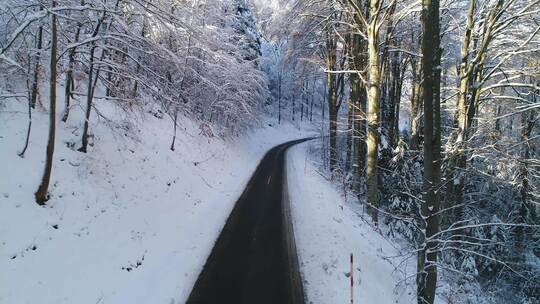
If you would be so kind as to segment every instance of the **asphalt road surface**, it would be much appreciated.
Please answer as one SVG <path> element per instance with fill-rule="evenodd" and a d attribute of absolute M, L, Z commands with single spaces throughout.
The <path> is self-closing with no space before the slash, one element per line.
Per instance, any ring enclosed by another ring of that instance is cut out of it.
<path fill-rule="evenodd" d="M 228 303 L 239 304 L 294 304 L 305 303 L 300 276 L 286 190 L 285 180 L 285 152 L 290 146 L 310 139 L 304 139 L 286 143 L 273 148 L 264 157 L 230 215 L 187 301 L 190 304 Z"/>

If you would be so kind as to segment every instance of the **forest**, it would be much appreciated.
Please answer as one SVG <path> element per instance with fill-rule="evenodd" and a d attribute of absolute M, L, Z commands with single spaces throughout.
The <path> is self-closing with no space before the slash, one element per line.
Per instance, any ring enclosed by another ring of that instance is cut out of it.
<path fill-rule="evenodd" d="M 98 126 L 125 135 L 135 128 L 145 129 L 145 115 L 164 121 L 168 127 L 157 132 L 167 137 L 169 151 L 190 151 L 191 144 L 182 139 L 186 119 L 198 124 L 197 137 L 235 140 L 262 126 L 273 127 L 288 124 L 309 128 L 319 139 L 309 152 L 321 175 L 362 208 L 373 231 L 393 240 L 402 248 L 393 258 L 398 264 L 413 261 L 416 269 L 399 283 L 414 287 L 416 303 L 539 303 L 540 294 L 540 0 L 85 0 L 3 0 L 0 4 L 0 121 L 18 120 L 22 129 L 15 137 L 18 146 L 0 152 L 0 157 L 15 154 L 24 162 L 29 151 L 44 160 L 31 173 L 36 182 L 23 191 L 32 195 L 33 205 L 47 207 L 55 198 L 55 167 L 66 152 L 56 155 L 60 145 L 85 158 L 101 145 Z M 42 128 L 44 137 L 42 147 L 33 141 L 34 133 Z M 0 142 L 11 130 L 0 124 Z M 8 181 L 10 173 L 1 169 L 3 178 Z"/>

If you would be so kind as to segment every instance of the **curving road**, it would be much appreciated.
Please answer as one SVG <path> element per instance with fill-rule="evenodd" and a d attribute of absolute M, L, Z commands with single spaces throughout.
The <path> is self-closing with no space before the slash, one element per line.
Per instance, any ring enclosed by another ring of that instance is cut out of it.
<path fill-rule="evenodd" d="M 304 296 L 299 272 L 286 188 L 284 163 L 286 150 L 291 146 L 311 138 L 288 142 L 275 147 L 267 153 L 257 168 L 246 188 L 233 209 L 187 301 L 190 304 L 228 303 L 238 304 L 295 304 L 304 303 Z"/>

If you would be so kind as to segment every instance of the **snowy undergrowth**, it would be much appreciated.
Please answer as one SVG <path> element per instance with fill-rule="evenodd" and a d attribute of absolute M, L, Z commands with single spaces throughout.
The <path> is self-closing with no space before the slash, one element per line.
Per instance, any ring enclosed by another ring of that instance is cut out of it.
<path fill-rule="evenodd" d="M 357 202 L 348 202 L 336 188 L 318 172 L 317 167 L 309 158 L 308 147 L 318 142 L 310 142 L 290 148 L 287 158 L 287 171 L 288 185 L 301 271 L 308 303 L 350 303 L 350 279 L 348 275 L 350 267 L 349 257 L 352 252 L 354 256 L 354 303 L 415 303 L 415 287 L 409 276 L 415 273 L 414 259 L 398 265 L 399 261 L 391 258 L 401 255 L 394 242 L 383 237 L 360 217 Z"/>
<path fill-rule="evenodd" d="M 52 196 L 45 207 L 39 207 L 34 201 L 34 194 L 42 175 L 47 135 L 48 117 L 43 110 L 34 111 L 30 145 L 23 159 L 16 155 L 23 145 L 27 122 L 25 106 L 13 102 L 0 110 L 0 261 L 0 303 L 184 303 L 230 211 L 262 156 L 273 145 L 303 136 L 308 132 L 289 125 L 262 128 L 241 138 L 225 140 L 201 135 L 198 123 L 186 118 L 181 119 L 175 151 L 169 149 L 172 129 L 170 119 L 144 114 L 129 117 L 122 111 L 101 104 L 98 108 L 104 116 L 117 118 L 108 122 L 93 116 L 91 126 L 94 144 L 86 155 L 76 151 L 80 144 L 82 109 L 74 108 L 66 125 L 58 120 L 56 147 L 50 192 Z"/>

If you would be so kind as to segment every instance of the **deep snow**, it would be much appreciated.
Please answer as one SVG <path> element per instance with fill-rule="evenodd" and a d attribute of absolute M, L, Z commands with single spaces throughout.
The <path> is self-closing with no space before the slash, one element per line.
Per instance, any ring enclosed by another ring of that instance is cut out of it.
<path fill-rule="evenodd" d="M 48 120 L 43 110 L 35 111 L 30 145 L 24 159 L 16 155 L 23 145 L 26 128 L 26 106 L 13 102 L 0 110 L 0 303 L 78 303 L 184 303 L 229 213 L 262 156 L 270 147 L 290 139 L 300 138 L 309 132 L 288 124 L 262 128 L 241 138 L 220 139 L 201 135 L 198 123 L 186 118 L 181 118 L 175 151 L 170 151 L 171 121 L 167 118 L 159 119 L 148 113 L 129 116 L 113 107 L 99 105 L 101 113 L 118 120 L 107 122 L 93 114 L 91 132 L 95 137 L 87 155 L 76 151 L 80 143 L 82 108 L 74 108 L 66 125 L 57 119 L 57 142 L 50 189 L 52 196 L 45 207 L 39 207 L 34 201 L 33 195 L 40 181 L 45 155 Z"/>

